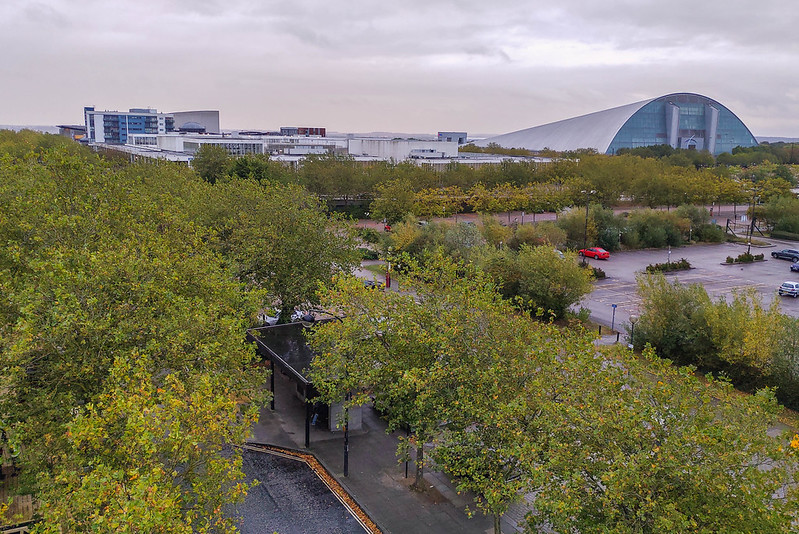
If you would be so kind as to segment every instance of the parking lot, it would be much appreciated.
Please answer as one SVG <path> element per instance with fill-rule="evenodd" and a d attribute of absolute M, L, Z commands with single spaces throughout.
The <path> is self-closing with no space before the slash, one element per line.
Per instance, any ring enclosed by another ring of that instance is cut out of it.
<path fill-rule="evenodd" d="M 760 293 L 762 302 L 767 306 L 777 294 L 777 288 L 784 280 L 799 281 L 799 273 L 790 271 L 791 261 L 773 259 L 770 252 L 786 248 L 799 248 L 795 243 L 768 239 L 770 246 L 751 248 L 752 255 L 763 253 L 766 261 L 743 265 L 728 265 L 723 262 L 729 256 L 736 257 L 747 250 L 745 245 L 727 243 L 689 246 L 671 249 L 671 255 L 666 249 L 616 252 L 611 254 L 610 260 L 588 260 L 592 265 L 602 268 L 607 275 L 607 279 L 596 282 L 594 291 L 583 300 L 582 306 L 590 309 L 593 321 L 608 327 L 614 322 L 616 330 L 623 330 L 629 323 L 630 315 L 639 313 L 640 300 L 637 295 L 636 275 L 645 271 L 647 265 L 687 259 L 692 266 L 691 270 L 672 273 L 666 275 L 669 280 L 676 279 L 685 284 L 698 283 L 705 287 L 711 298 L 728 297 L 736 290 L 753 287 Z M 782 296 L 779 300 L 782 313 L 799 318 L 799 299 Z M 617 305 L 615 317 L 613 321 L 613 304 Z"/>

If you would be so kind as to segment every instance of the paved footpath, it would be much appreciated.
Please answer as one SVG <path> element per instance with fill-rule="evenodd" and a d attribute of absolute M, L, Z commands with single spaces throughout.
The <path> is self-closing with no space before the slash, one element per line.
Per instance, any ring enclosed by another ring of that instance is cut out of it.
<path fill-rule="evenodd" d="M 409 478 L 405 478 L 405 465 L 396 461 L 397 433 L 390 435 L 385 433 L 385 425 L 371 408 L 365 408 L 363 415 L 363 430 L 350 432 L 349 476 L 343 478 L 343 436 L 341 432 L 331 432 L 323 428 L 312 427 L 309 451 L 325 466 L 384 533 L 401 534 L 480 534 L 493 532 L 493 520 L 477 512 L 470 518 L 465 512 L 466 505 L 475 508 L 470 497 L 458 494 L 447 478 L 440 473 L 426 473 L 425 478 L 429 486 L 426 493 L 412 492 L 409 487 L 413 480 L 414 464 L 409 464 Z M 276 403 L 274 412 L 267 407 L 262 410 L 259 423 L 254 427 L 252 442 L 304 450 L 304 404 L 293 395 L 293 384 L 277 370 L 276 380 Z M 523 511 L 515 514 L 508 514 L 509 519 L 503 522 L 503 532 L 521 532 L 517 525 L 508 522 L 513 518 L 523 517 Z"/>

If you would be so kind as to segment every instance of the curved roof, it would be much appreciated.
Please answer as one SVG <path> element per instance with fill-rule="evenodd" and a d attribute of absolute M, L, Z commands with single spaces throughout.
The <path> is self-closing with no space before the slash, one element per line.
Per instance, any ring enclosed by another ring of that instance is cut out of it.
<path fill-rule="evenodd" d="M 683 97 L 695 97 L 723 110 L 740 122 L 737 117 L 725 107 L 713 99 L 693 93 L 673 93 L 666 95 L 614 108 L 497 136 L 478 141 L 476 145 L 485 147 L 492 142 L 507 148 L 525 148 L 531 150 L 541 150 L 546 148 L 558 151 L 565 151 L 583 148 L 591 148 L 600 153 L 606 153 L 619 132 L 637 112 L 649 104 L 658 101 L 668 102 Z M 754 142 L 754 138 L 742 122 L 741 124 Z"/>
<path fill-rule="evenodd" d="M 558 151 L 573 150 L 577 148 L 593 148 L 602 154 L 606 151 L 618 131 L 635 112 L 654 99 L 643 101 L 539 126 L 513 132 L 485 139 L 476 143 L 479 146 L 486 146 L 491 142 L 507 148 L 524 148 L 532 150 L 540 150 L 547 148 Z"/>
<path fill-rule="evenodd" d="M 179 131 L 195 132 L 205 132 L 206 128 L 202 125 L 196 122 L 190 121 L 180 126 Z"/>

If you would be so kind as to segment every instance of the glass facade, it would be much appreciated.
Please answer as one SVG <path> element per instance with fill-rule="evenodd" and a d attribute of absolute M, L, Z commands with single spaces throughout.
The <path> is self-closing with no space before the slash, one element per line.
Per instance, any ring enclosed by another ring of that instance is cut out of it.
<path fill-rule="evenodd" d="M 757 141 L 741 120 L 725 107 L 712 99 L 697 94 L 679 93 L 658 98 L 648 103 L 630 117 L 619 130 L 610 144 L 607 153 L 614 154 L 621 148 L 635 148 L 663 144 L 668 144 L 675 148 L 691 149 L 712 151 L 714 155 L 730 151 L 737 146 L 749 147 L 757 145 Z"/>

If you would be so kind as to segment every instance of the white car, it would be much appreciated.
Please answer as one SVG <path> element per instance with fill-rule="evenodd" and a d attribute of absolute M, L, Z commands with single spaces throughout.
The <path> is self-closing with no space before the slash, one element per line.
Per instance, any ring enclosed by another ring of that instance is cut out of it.
<path fill-rule="evenodd" d="M 259 314 L 258 319 L 259 323 L 265 326 L 273 326 L 279 323 L 280 311 L 274 312 L 273 316 L 268 314 L 267 311 L 263 311 Z M 297 322 L 302 320 L 306 320 L 312 323 L 314 318 L 312 313 L 295 310 L 291 315 L 290 322 Z"/>
<path fill-rule="evenodd" d="M 789 281 L 784 281 L 778 289 L 778 293 L 780 296 L 787 295 L 791 296 L 795 298 L 799 297 L 799 282 Z"/>

